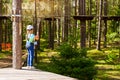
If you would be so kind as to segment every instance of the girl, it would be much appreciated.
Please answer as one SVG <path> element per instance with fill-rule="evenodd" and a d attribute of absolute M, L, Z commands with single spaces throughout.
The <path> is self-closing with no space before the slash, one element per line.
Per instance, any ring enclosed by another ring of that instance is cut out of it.
<path fill-rule="evenodd" d="M 26 44 L 29 43 L 29 46 L 27 46 L 28 55 L 27 60 L 27 65 L 28 69 L 31 69 L 33 65 L 34 53 L 34 47 L 35 35 L 33 33 L 33 26 L 32 25 L 28 25 L 27 28 L 27 33 L 26 40 L 27 38 L 26 43 Z"/>

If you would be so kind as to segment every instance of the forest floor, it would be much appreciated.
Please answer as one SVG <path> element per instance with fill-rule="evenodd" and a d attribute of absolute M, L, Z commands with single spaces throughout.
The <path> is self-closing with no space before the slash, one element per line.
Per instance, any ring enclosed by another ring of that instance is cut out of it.
<path fill-rule="evenodd" d="M 120 80 L 120 65 L 118 64 L 115 65 L 109 64 L 104 63 L 104 61 L 102 59 L 101 62 L 97 64 L 96 65 L 96 66 L 98 70 L 98 72 L 96 80 Z"/>
<path fill-rule="evenodd" d="M 118 51 L 119 53 L 118 49 L 113 49 L 115 48 L 111 49 L 105 49 L 100 51 L 96 50 L 91 50 L 88 52 L 88 56 L 89 56 L 98 62 L 97 63 L 96 65 L 98 73 L 95 80 L 120 80 L 120 59 L 118 57 Z"/>
<path fill-rule="evenodd" d="M 97 65 L 96 63 L 97 70 L 98 68 L 98 73 L 96 78 L 94 79 L 97 80 L 120 80 L 120 64 L 114 64 L 116 65 L 111 64 L 107 64 L 104 59 L 103 57 L 99 58 L 101 57 L 97 58 L 98 56 L 93 56 L 96 57 L 96 59 L 98 63 Z M 8 55 L 7 53 L 7 56 L 2 58 L 0 57 L 0 68 L 5 68 L 12 67 L 12 55 Z M 4 53 L 0 53 L 0 56 L 3 54 L 6 54 Z"/>
<path fill-rule="evenodd" d="M 5 68 L 12 67 L 12 56 L 8 56 L 5 58 L 0 58 L 0 68 Z"/>

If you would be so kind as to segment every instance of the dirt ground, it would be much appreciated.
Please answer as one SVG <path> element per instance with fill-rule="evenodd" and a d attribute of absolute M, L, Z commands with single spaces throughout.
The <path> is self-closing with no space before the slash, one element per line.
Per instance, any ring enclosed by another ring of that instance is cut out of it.
<path fill-rule="evenodd" d="M 0 68 L 3 68 L 12 67 L 12 57 L 9 56 L 8 58 L 4 58 L 0 59 Z"/>

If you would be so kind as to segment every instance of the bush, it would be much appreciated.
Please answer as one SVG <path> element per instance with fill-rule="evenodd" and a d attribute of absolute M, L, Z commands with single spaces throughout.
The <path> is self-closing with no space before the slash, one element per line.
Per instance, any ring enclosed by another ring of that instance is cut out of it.
<path fill-rule="evenodd" d="M 80 79 L 81 80 L 92 80 L 93 78 L 97 73 L 97 71 L 95 67 L 96 62 L 91 59 L 90 59 L 86 57 L 87 52 L 86 49 L 80 49 L 82 50 L 71 48 L 73 47 L 67 44 L 63 44 L 65 45 L 60 46 L 59 50 L 60 52 L 59 54 L 60 58 L 58 58 L 52 57 L 52 60 L 51 61 L 54 66 L 56 73 L 58 73 L 64 75 L 69 76 Z"/>
<path fill-rule="evenodd" d="M 64 45 L 61 45 L 57 50 L 61 53 L 59 54 L 61 58 L 68 59 L 69 59 L 79 56 L 79 53 L 77 53 L 76 49 L 72 48 L 73 47 L 67 44 L 62 44 Z"/>

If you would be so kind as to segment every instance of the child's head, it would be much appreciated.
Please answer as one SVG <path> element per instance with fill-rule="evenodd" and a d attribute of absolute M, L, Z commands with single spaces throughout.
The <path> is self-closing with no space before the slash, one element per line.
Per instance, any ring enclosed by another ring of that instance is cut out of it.
<path fill-rule="evenodd" d="M 33 33 L 33 26 L 32 25 L 28 25 L 27 28 L 27 33 Z"/>

